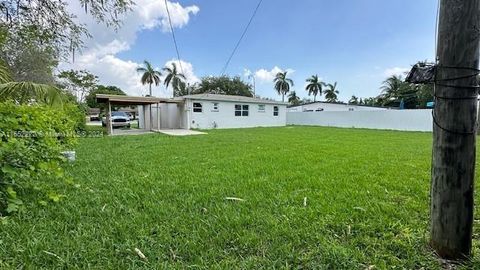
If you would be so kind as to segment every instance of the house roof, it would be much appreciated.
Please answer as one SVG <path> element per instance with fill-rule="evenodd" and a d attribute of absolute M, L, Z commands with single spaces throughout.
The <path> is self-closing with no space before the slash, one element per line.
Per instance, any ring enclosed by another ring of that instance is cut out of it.
<path fill-rule="evenodd" d="M 192 95 L 188 95 L 180 97 L 181 98 L 187 99 L 202 100 L 219 101 L 234 102 L 255 103 L 262 104 L 268 104 L 287 105 L 287 103 L 279 101 L 257 98 L 242 96 L 231 95 L 211 94 L 196 94 Z"/>
<path fill-rule="evenodd" d="M 117 95 L 97 94 L 96 97 L 98 103 L 104 103 L 111 102 L 112 104 L 125 105 L 138 105 L 145 104 L 166 103 L 179 103 L 183 102 L 180 100 L 176 100 L 168 98 L 146 97 L 131 96 Z"/>

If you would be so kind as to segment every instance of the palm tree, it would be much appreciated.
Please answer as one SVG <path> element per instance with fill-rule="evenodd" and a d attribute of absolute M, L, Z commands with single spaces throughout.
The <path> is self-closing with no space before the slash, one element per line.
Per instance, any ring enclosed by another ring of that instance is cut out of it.
<path fill-rule="evenodd" d="M 339 92 L 336 88 L 337 86 L 337 82 L 336 82 L 332 85 L 333 84 L 328 84 L 327 87 L 328 88 L 324 91 L 326 100 L 328 102 L 336 102 L 338 99 L 337 94 L 339 94 Z"/>
<path fill-rule="evenodd" d="M 140 67 L 136 68 L 137 72 L 142 72 L 143 74 L 141 78 L 141 82 L 143 85 L 148 84 L 149 84 L 149 96 L 152 96 L 152 84 L 156 84 L 154 85 L 157 86 L 160 84 L 160 76 L 162 75 L 160 71 L 155 70 L 151 64 L 146 60 L 144 62 L 144 67 Z"/>
<path fill-rule="evenodd" d="M 164 84 L 167 89 L 170 84 L 171 84 L 173 89 L 172 89 L 174 97 L 178 95 L 175 94 L 179 94 L 179 93 L 183 83 L 184 86 L 184 80 L 186 80 L 186 78 L 184 74 L 178 72 L 177 67 L 175 63 L 172 63 L 172 67 L 165 67 L 164 66 L 163 71 L 167 72 L 167 75 L 164 80 Z"/>
<path fill-rule="evenodd" d="M 288 102 L 292 105 L 299 105 L 300 103 L 300 98 L 297 96 L 295 91 L 292 91 L 288 96 Z"/>
<path fill-rule="evenodd" d="M 362 104 L 363 101 L 362 100 L 361 98 L 359 103 L 359 98 L 354 95 L 352 95 L 351 99 L 347 102 L 350 104 Z"/>
<path fill-rule="evenodd" d="M 392 75 L 383 82 L 381 88 L 383 97 L 388 100 L 397 99 L 400 95 L 400 93 L 404 84 L 402 77 L 399 75 Z"/>
<path fill-rule="evenodd" d="M 273 82 L 275 83 L 274 87 L 277 92 L 280 96 L 281 93 L 282 97 L 282 102 L 284 102 L 284 95 L 288 93 L 290 91 L 290 87 L 294 85 L 294 81 L 288 78 L 287 77 L 287 71 L 283 72 L 279 72 L 277 73 Z"/>
<path fill-rule="evenodd" d="M 9 70 L 6 65 L 0 61 L 0 102 L 3 101 L 10 100 L 20 104 L 27 104 L 32 102 L 46 104 L 52 106 L 62 106 L 67 99 L 60 89 L 54 86 L 29 82 L 14 82 Z"/>
<path fill-rule="evenodd" d="M 323 88 L 325 85 L 325 83 L 320 81 L 318 77 L 318 75 L 312 75 L 310 79 L 309 77 L 306 81 L 308 83 L 306 87 L 307 88 L 305 88 L 309 95 L 313 94 L 314 98 L 314 103 L 316 100 L 316 96 L 319 95 L 321 96 L 322 94 Z"/>

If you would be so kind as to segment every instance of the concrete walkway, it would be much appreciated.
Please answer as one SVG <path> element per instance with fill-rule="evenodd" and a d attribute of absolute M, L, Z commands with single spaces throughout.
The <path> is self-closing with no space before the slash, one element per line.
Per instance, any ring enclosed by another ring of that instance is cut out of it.
<path fill-rule="evenodd" d="M 182 129 L 161 129 L 163 130 L 158 130 L 158 132 L 172 136 L 182 136 L 197 135 L 208 134 L 206 133 L 192 130 Z"/>
<path fill-rule="evenodd" d="M 112 136 L 116 136 L 131 135 L 140 135 L 144 134 L 153 133 L 152 131 L 141 129 L 114 129 L 113 132 Z"/>

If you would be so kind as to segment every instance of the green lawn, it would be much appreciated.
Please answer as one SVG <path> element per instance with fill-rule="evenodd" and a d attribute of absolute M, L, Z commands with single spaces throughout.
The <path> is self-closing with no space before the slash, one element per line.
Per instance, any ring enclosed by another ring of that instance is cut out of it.
<path fill-rule="evenodd" d="M 221 269 L 244 268 L 364 269 L 375 264 L 375 269 L 436 269 L 442 267 L 428 248 L 429 191 L 431 148 L 431 133 L 421 133 L 311 127 L 284 127 L 209 131 L 207 136 L 173 137 L 157 134 L 123 137 L 83 138 L 77 148 L 77 161 L 66 170 L 75 180 L 75 184 L 56 184 L 56 189 L 65 196 L 59 203 L 50 203 L 46 206 L 28 204 L 25 211 L 0 222 L 0 268 L 90 268 L 103 269 L 216 268 Z M 478 232 L 480 225 L 475 221 L 475 258 L 466 267 L 480 267 Z M 136 255 L 134 248 L 140 249 L 149 261 L 144 261 Z M 238 197 L 245 201 L 229 201 L 225 197 Z"/>

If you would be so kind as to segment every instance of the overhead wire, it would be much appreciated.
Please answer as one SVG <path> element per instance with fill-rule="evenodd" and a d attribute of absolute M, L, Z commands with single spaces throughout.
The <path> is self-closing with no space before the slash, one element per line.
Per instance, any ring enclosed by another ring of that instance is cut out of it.
<path fill-rule="evenodd" d="M 173 28 L 170 14 L 168 6 L 168 2 L 169 1 L 165 0 L 165 5 L 167 13 L 169 24 L 172 35 L 173 40 L 177 56 L 178 61 L 179 63 L 180 69 L 183 75 L 185 75 L 184 72 L 181 60 L 177 43 L 175 33 Z"/>
<path fill-rule="evenodd" d="M 222 77 L 225 73 L 227 69 L 229 64 L 238 48 L 245 35 L 255 16 L 263 0 L 259 0 L 257 5 L 254 10 L 248 22 L 234 48 L 228 59 L 222 69 L 220 74 Z"/>

